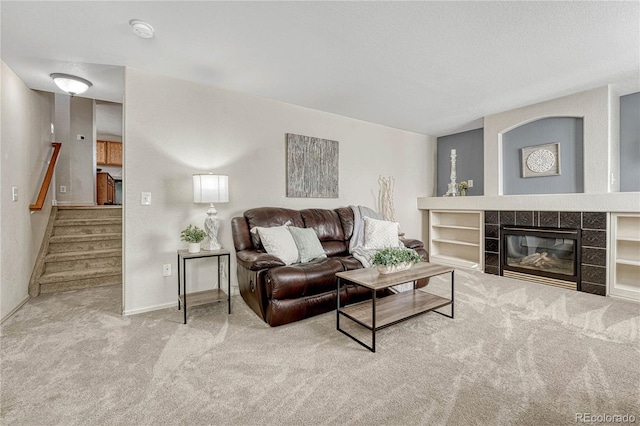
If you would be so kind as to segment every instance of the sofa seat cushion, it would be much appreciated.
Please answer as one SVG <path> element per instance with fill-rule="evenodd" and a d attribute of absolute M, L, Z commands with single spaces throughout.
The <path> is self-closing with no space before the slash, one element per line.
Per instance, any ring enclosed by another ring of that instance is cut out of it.
<path fill-rule="evenodd" d="M 364 268 L 361 262 L 352 256 L 350 255 L 346 255 L 348 256 L 336 256 L 332 258 L 338 260 L 342 263 L 342 264 L 345 270 L 352 270 Z"/>
<path fill-rule="evenodd" d="M 336 309 L 337 299 L 337 293 L 334 288 L 334 291 L 292 299 L 269 299 L 267 305 L 265 319 L 268 324 L 273 327 L 301 320 L 310 317 L 328 312 Z M 341 288 L 340 295 L 341 305 L 345 305 L 362 301 L 371 297 L 371 291 L 361 286 L 350 284 Z"/>
<path fill-rule="evenodd" d="M 297 298 L 336 290 L 336 282 L 335 273 L 344 271 L 343 265 L 339 260 L 331 258 L 319 259 L 310 262 L 270 268 L 265 277 L 266 287 L 266 294 L 268 298 L 278 299 Z"/>

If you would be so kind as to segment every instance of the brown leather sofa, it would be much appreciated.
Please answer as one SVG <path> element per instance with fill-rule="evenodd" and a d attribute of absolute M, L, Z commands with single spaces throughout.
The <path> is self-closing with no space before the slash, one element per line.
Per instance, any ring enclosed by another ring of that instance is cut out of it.
<path fill-rule="evenodd" d="M 336 308 L 337 283 L 335 273 L 347 270 L 359 269 L 363 267 L 359 261 L 349 254 L 349 243 L 354 227 L 354 215 L 351 208 L 294 210 L 282 208 L 262 207 L 245 211 L 243 217 L 232 218 L 232 230 L 237 260 L 237 274 L 240 292 L 243 298 L 256 314 L 271 326 L 278 326 L 330 311 Z M 313 228 L 319 238 L 327 257 L 306 263 L 299 263 L 286 266 L 279 258 L 265 252 L 258 235 L 250 232 L 253 227 L 269 227 L 285 225 L 289 221 L 291 226 Z M 341 304 L 353 303 L 370 297 L 370 291 L 354 284 L 341 287 Z M 414 249 L 428 261 L 428 255 L 421 241 L 410 239 L 402 239 L 405 246 Z M 417 286 L 424 286 L 429 281 L 421 281 Z"/>

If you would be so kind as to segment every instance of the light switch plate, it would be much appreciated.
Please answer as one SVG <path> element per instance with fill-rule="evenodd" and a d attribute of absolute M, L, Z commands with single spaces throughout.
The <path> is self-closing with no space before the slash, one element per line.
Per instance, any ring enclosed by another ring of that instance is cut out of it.
<path fill-rule="evenodd" d="M 471 179 L 469 180 L 468 181 L 468 187 L 471 188 L 473 187 L 473 180 Z"/>
<path fill-rule="evenodd" d="M 149 192 L 142 192 L 141 195 L 141 205 L 151 205 L 151 193 Z"/>
<path fill-rule="evenodd" d="M 18 201 L 18 187 L 12 187 L 12 201 L 14 202 Z"/>

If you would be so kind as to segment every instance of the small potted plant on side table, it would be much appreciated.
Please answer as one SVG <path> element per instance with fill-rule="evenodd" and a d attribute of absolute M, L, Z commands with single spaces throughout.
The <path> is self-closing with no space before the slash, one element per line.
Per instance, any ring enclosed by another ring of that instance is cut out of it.
<path fill-rule="evenodd" d="M 189 243 L 188 250 L 189 253 L 196 253 L 200 252 L 200 244 L 204 239 L 206 235 L 205 231 L 196 226 L 190 225 L 188 227 L 181 231 L 181 240 Z"/>
<path fill-rule="evenodd" d="M 380 274 L 387 274 L 408 269 L 415 263 L 423 261 L 422 257 L 414 250 L 402 247 L 398 248 L 385 248 L 375 253 L 371 260 L 372 265 L 376 266 Z"/>

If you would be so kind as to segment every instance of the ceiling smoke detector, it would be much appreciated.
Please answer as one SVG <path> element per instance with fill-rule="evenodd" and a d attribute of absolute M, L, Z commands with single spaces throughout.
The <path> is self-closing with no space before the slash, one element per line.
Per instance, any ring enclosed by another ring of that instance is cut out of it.
<path fill-rule="evenodd" d="M 134 34 L 142 38 L 148 39 L 153 37 L 154 33 L 153 27 L 149 24 L 145 22 L 140 20 L 133 19 L 128 22 L 132 27 Z"/>

